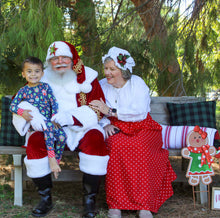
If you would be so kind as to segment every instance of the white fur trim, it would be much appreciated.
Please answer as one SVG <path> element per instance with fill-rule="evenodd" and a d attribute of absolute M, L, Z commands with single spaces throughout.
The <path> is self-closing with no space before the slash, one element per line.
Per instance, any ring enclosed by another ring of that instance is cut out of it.
<path fill-rule="evenodd" d="M 18 133 L 22 136 L 24 136 L 27 132 L 30 127 L 30 122 L 28 122 L 21 116 L 13 113 L 13 115 L 12 122 Z M 22 101 L 18 106 L 23 109 L 27 109 L 31 110 L 30 114 L 34 117 L 34 116 L 39 115 L 40 115 L 39 110 L 35 107 L 29 103 L 25 101 Z"/>
<path fill-rule="evenodd" d="M 98 119 L 96 113 L 89 107 L 85 105 L 78 107 L 74 109 L 74 110 L 70 112 L 72 116 L 74 116 L 83 126 L 81 127 L 77 126 L 73 126 L 73 129 L 76 131 L 81 131 L 83 129 L 87 129 L 92 127 L 98 123 Z"/>
<path fill-rule="evenodd" d="M 88 93 L 92 90 L 92 85 L 87 82 L 82 82 L 84 83 L 80 84 L 79 85 L 81 92 Z"/>
<path fill-rule="evenodd" d="M 84 137 L 87 132 L 93 129 L 96 129 L 100 131 L 103 135 L 104 137 L 104 133 L 105 134 L 103 129 L 100 125 L 96 124 L 97 125 L 93 124 L 95 125 L 91 127 L 93 128 L 89 128 L 85 129 L 82 127 L 77 127 L 80 128 L 81 128 L 81 131 L 78 129 L 78 131 L 74 131 L 73 128 L 77 128 L 75 127 L 70 128 L 68 127 L 63 127 L 64 130 L 67 136 L 67 145 L 71 151 L 74 151 L 75 149 L 78 145 L 80 140 Z"/>
<path fill-rule="evenodd" d="M 85 106 L 78 107 L 69 112 L 71 113 L 71 115 L 75 117 L 82 125 L 83 126 L 71 126 L 65 127 L 63 128 L 65 132 L 67 135 L 67 144 L 71 151 L 72 150 L 73 151 L 78 145 L 79 141 L 83 138 L 87 131 L 88 131 L 91 129 L 102 129 L 98 124 L 98 120 L 97 116 L 94 111 L 87 106 L 83 105 Z"/>
<path fill-rule="evenodd" d="M 98 72 L 94 70 L 93 69 L 86 66 L 84 66 L 85 68 L 86 77 L 86 81 L 87 83 L 91 83 L 96 77 L 97 79 L 98 73 Z"/>
<path fill-rule="evenodd" d="M 86 80 L 81 84 L 79 84 L 79 88 L 81 92 L 87 93 L 91 92 L 92 88 L 92 87 L 91 83 L 97 78 L 98 74 L 99 73 L 91 68 L 85 66 L 85 72 Z"/>
<path fill-rule="evenodd" d="M 63 127 L 64 130 L 67 135 L 67 145 L 71 151 L 75 150 L 75 149 L 78 145 L 79 142 L 89 130 L 93 129 L 97 129 L 98 130 L 104 135 L 104 131 L 102 127 L 98 124 L 98 121 L 97 116 L 94 111 L 87 106 L 84 105 L 84 106 L 79 107 L 74 109 L 71 113 L 82 125 L 82 126 L 74 126 Z"/>
<path fill-rule="evenodd" d="M 30 127 L 30 123 L 25 120 L 24 118 L 19 115 L 13 113 L 12 122 L 15 128 L 20 135 L 23 136 L 25 135 Z"/>
<path fill-rule="evenodd" d="M 80 160 L 79 165 L 81 171 L 88 174 L 95 175 L 105 175 L 107 172 L 107 165 L 109 158 L 109 156 L 108 155 L 104 156 L 90 155 L 80 152 L 79 151 L 79 156 Z"/>
<path fill-rule="evenodd" d="M 56 41 L 52 43 L 49 47 L 47 53 L 46 61 L 47 61 L 53 57 L 58 56 L 66 56 L 72 58 L 73 56 L 69 47 L 65 42 L 60 41 Z M 52 49 L 55 48 L 55 50 Z M 54 52 L 51 51 L 53 50 Z"/>
<path fill-rule="evenodd" d="M 37 178 L 42 177 L 50 173 L 51 173 L 51 169 L 50 169 L 48 157 L 46 157 L 39 159 L 27 159 L 27 155 L 24 159 L 24 162 L 26 166 L 27 172 L 27 176 L 29 176 L 31 178 Z"/>

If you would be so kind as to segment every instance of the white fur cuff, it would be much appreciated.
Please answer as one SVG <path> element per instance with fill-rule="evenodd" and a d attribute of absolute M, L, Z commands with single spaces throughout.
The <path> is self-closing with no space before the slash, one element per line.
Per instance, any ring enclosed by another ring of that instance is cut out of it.
<path fill-rule="evenodd" d="M 45 176 L 50 173 L 51 173 L 51 170 L 49 166 L 49 162 L 48 157 L 46 157 L 39 159 L 27 159 L 27 155 L 24 159 L 24 162 L 26 166 L 27 172 L 27 176 L 31 178 L 37 178 Z"/>
<path fill-rule="evenodd" d="M 81 171 L 88 174 L 93 175 L 105 175 L 107 171 L 107 165 L 109 158 L 109 156 L 108 155 L 104 156 L 90 155 L 80 152 L 79 151 L 79 156 L 80 160 L 79 165 Z"/>
<path fill-rule="evenodd" d="M 15 128 L 20 135 L 23 136 L 25 135 L 30 127 L 30 123 L 25 120 L 24 118 L 19 115 L 15 114 L 13 114 L 12 122 Z"/>

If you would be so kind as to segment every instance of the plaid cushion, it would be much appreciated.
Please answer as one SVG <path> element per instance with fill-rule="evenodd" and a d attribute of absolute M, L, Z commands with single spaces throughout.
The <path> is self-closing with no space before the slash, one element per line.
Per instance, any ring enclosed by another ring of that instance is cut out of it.
<path fill-rule="evenodd" d="M 179 126 L 183 125 L 192 126 L 198 125 L 201 127 L 208 127 L 217 129 L 216 128 L 216 114 L 215 116 L 216 108 L 216 102 L 214 101 L 207 101 L 203 102 L 191 103 L 179 104 L 171 103 L 167 103 L 168 110 L 170 115 L 170 125 L 175 126 Z"/>
<path fill-rule="evenodd" d="M 2 97 L 2 107 L 1 122 L 0 141 L 0 145 L 7 146 L 17 146 L 24 145 L 25 137 L 21 137 L 17 132 L 12 123 L 12 114 L 9 110 L 10 102 L 11 104 L 11 99 L 7 97 Z"/>
<path fill-rule="evenodd" d="M 191 103 L 179 104 L 171 103 L 167 103 L 167 107 L 170 115 L 170 125 L 173 126 L 180 126 L 184 125 L 191 126 L 199 125 L 201 127 L 208 127 L 217 129 L 216 128 L 216 102 L 214 101 L 206 101 L 204 102 Z M 214 140 L 214 145 L 217 149 L 220 145 L 220 143 L 218 140 Z"/>

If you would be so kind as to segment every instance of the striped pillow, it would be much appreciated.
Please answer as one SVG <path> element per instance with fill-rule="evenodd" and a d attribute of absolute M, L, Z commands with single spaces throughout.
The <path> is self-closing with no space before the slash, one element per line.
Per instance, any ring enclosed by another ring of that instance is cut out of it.
<path fill-rule="evenodd" d="M 186 139 L 187 135 L 190 131 L 194 129 L 194 126 L 171 126 L 161 125 L 162 127 L 162 134 L 163 144 L 163 148 L 168 149 L 181 149 L 185 147 L 186 147 Z M 199 127 L 204 131 L 207 132 L 208 136 L 207 136 L 209 141 L 210 142 L 208 142 L 210 146 L 213 146 L 216 129 L 212 128 L 203 127 Z"/>

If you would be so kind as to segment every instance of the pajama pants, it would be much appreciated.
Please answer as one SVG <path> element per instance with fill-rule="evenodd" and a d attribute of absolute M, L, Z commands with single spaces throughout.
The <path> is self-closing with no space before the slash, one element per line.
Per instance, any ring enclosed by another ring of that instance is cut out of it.
<path fill-rule="evenodd" d="M 45 121 L 47 128 L 48 129 L 44 130 L 44 138 L 48 154 L 49 157 L 53 157 L 55 152 L 56 161 L 57 159 L 58 163 L 60 162 L 65 146 L 67 137 L 63 129 L 61 128 L 56 128 L 53 123 L 49 121 Z M 54 144 L 56 139 L 56 147 Z"/>

